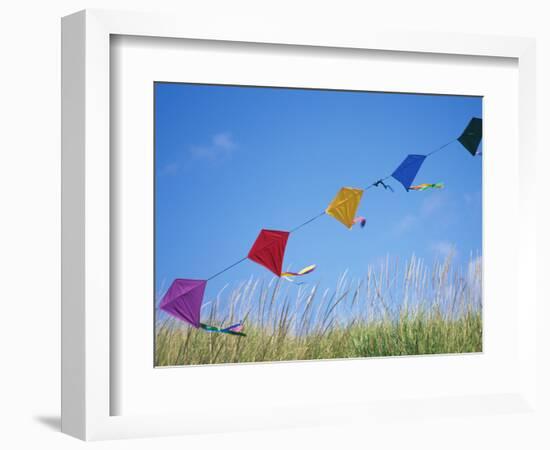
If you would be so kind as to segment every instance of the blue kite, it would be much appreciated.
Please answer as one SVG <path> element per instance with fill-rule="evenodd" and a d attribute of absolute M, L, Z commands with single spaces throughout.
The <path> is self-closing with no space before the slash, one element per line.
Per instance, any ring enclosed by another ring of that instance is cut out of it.
<path fill-rule="evenodd" d="M 399 166 L 392 174 L 392 177 L 401 183 L 408 192 L 418 172 L 426 157 L 426 155 L 408 155 L 405 159 Z"/>

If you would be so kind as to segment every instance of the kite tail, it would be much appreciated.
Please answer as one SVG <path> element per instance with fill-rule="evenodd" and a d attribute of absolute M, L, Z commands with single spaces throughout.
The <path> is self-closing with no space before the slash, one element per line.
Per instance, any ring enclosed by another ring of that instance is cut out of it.
<path fill-rule="evenodd" d="M 364 228 L 366 224 L 366 221 L 365 217 L 361 216 L 359 216 L 355 218 L 354 217 L 353 224 L 360 223 L 361 228 Z"/>
<path fill-rule="evenodd" d="M 242 332 L 244 328 L 244 327 L 241 321 L 237 323 L 223 329 L 222 331 L 226 332 L 229 331 L 238 332 Z"/>
<path fill-rule="evenodd" d="M 287 281 L 294 283 L 297 285 L 302 285 L 306 284 L 305 282 L 297 281 L 291 277 L 287 276 L 285 276 L 281 277 Z"/>
<path fill-rule="evenodd" d="M 205 324 L 200 323 L 200 328 L 208 332 L 214 332 L 242 336 L 246 336 L 246 334 L 242 332 L 243 328 L 242 321 L 235 324 L 225 328 L 220 328 Z"/>
<path fill-rule="evenodd" d="M 292 277 L 305 275 L 310 273 L 315 270 L 316 266 L 315 264 L 306 267 L 297 272 L 282 272 L 280 276 L 288 279 L 288 277 Z"/>
<path fill-rule="evenodd" d="M 393 188 L 390 185 L 386 183 L 381 179 L 372 184 L 374 187 L 378 187 L 382 186 L 384 189 L 388 189 L 392 192 L 394 192 Z"/>
<path fill-rule="evenodd" d="M 422 191 L 432 188 L 439 189 L 445 188 L 443 183 L 434 183 L 432 184 L 426 183 L 414 186 L 410 186 L 409 190 Z"/>

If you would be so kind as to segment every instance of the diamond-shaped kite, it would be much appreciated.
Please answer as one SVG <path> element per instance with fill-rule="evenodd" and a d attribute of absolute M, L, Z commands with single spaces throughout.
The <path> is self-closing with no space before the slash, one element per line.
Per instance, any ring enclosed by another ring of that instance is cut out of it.
<path fill-rule="evenodd" d="M 482 119 L 473 117 L 470 121 L 466 128 L 458 139 L 458 141 L 473 155 L 471 156 L 476 156 L 478 147 L 480 142 L 482 138 Z"/>
<path fill-rule="evenodd" d="M 242 332 L 243 328 L 242 321 L 225 328 L 220 328 L 205 324 L 200 321 L 201 310 L 205 288 L 206 288 L 207 280 L 181 279 L 175 279 L 161 301 L 160 305 L 160 309 L 174 317 L 187 323 L 196 328 L 200 328 L 209 332 L 216 332 L 241 336 L 247 336 Z"/>
<path fill-rule="evenodd" d="M 200 313 L 206 284 L 206 280 L 180 279 L 175 279 L 161 301 L 160 305 L 160 309 L 177 318 L 184 321 L 197 328 L 200 328 Z"/>
<path fill-rule="evenodd" d="M 408 192 L 420 168 L 426 157 L 425 155 L 408 155 L 405 159 L 399 166 L 392 174 L 392 177 L 401 183 Z"/>
<path fill-rule="evenodd" d="M 262 229 L 248 254 L 249 259 L 263 266 L 279 277 L 283 276 L 286 278 L 305 275 L 312 272 L 316 266 L 312 264 L 297 272 L 283 272 L 282 270 L 285 251 L 289 235 L 287 231 L 270 230 Z"/>
<path fill-rule="evenodd" d="M 339 191 L 327 208 L 326 208 L 325 212 L 339 221 L 350 229 L 357 221 L 358 218 L 364 227 L 364 217 L 356 218 L 355 216 L 361 199 L 363 194 L 363 189 L 344 187 L 339 190 Z"/>
<path fill-rule="evenodd" d="M 289 233 L 285 231 L 270 230 L 262 229 L 248 254 L 249 259 L 263 266 L 272 272 L 277 276 L 281 276 L 285 250 L 289 235 Z"/>

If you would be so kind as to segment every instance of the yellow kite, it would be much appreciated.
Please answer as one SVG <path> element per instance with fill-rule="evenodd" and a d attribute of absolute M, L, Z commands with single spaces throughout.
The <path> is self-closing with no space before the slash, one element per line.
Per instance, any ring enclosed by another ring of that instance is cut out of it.
<path fill-rule="evenodd" d="M 333 217 L 350 229 L 357 221 L 355 217 L 359 204 L 363 194 L 363 189 L 344 187 L 342 187 L 324 212 Z"/>

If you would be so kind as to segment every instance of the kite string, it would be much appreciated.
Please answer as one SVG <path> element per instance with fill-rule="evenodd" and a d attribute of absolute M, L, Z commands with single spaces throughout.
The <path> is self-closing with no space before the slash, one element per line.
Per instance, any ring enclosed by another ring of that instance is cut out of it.
<path fill-rule="evenodd" d="M 232 268 L 245 261 L 248 257 L 246 256 L 242 258 L 234 263 L 230 265 L 218 272 L 206 279 L 206 281 L 209 281 L 218 276 L 222 274 L 228 270 Z"/>
<path fill-rule="evenodd" d="M 445 148 L 456 141 L 457 139 L 458 138 L 453 138 L 452 140 L 430 152 L 425 155 L 425 159 L 432 155 Z M 367 190 L 373 187 L 380 181 L 384 181 L 392 177 L 391 173 L 385 177 L 380 179 L 365 187 L 364 186 L 364 190 Z M 411 161 L 407 164 L 404 165 L 403 168 L 406 168 L 415 163 Z"/>
<path fill-rule="evenodd" d="M 322 211 L 322 212 L 291 229 L 288 233 L 292 233 L 298 230 L 319 218 L 326 214 L 326 211 Z M 243 262 L 249 257 L 247 255 L 239 260 L 211 276 L 205 281 L 209 281 L 234 267 Z M 445 148 L 457 140 L 457 138 L 455 138 L 445 144 L 426 154 L 426 158 L 436 153 Z M 367 190 L 373 187 L 380 181 L 384 181 L 392 177 L 392 175 L 388 175 L 385 177 L 378 180 L 363 188 Z M 407 167 L 412 163 L 410 163 L 404 167 Z"/>
<path fill-rule="evenodd" d="M 288 232 L 291 233 L 296 231 L 301 228 L 317 219 L 322 216 L 326 214 L 326 211 L 322 211 L 322 212 L 310 219 L 295 227 Z"/>
<path fill-rule="evenodd" d="M 459 138 L 455 138 L 450 141 L 436 149 L 426 155 L 426 158 L 434 154 L 448 146 L 456 141 Z"/>

